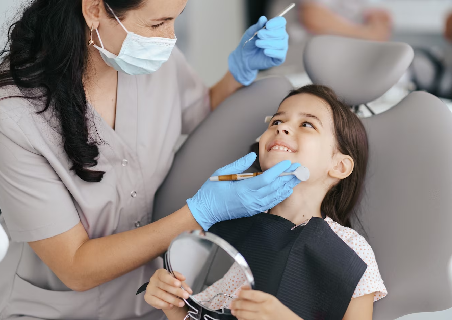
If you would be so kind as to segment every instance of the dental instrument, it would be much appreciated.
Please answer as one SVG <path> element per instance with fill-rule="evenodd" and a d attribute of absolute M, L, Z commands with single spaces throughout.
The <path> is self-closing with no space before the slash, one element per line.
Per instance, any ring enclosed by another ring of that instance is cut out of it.
<path fill-rule="evenodd" d="M 210 181 L 236 181 L 248 179 L 262 174 L 264 172 L 257 172 L 255 173 L 250 173 L 236 174 L 228 175 L 216 176 L 210 177 Z M 300 180 L 303 181 L 307 181 L 309 178 L 310 174 L 309 169 L 303 166 L 298 167 L 295 171 L 287 173 L 283 173 L 279 176 L 283 176 L 294 175 Z"/>
<path fill-rule="evenodd" d="M 295 7 L 296 5 L 297 4 L 293 3 L 290 5 L 283 11 L 278 15 L 278 17 L 282 17 Z M 243 47 L 249 42 L 254 39 L 254 38 L 258 33 L 261 30 L 266 29 L 266 26 L 265 26 L 257 32 L 248 40 L 244 43 Z"/>

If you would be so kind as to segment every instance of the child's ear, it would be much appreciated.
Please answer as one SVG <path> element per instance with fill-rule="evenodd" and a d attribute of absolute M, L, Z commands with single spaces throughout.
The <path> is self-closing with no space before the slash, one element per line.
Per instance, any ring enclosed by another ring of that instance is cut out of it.
<path fill-rule="evenodd" d="M 340 179 L 341 180 L 346 178 L 353 172 L 354 166 L 354 162 L 353 160 L 350 156 L 337 153 L 333 159 L 333 166 L 329 171 L 329 175 L 334 178 Z"/>

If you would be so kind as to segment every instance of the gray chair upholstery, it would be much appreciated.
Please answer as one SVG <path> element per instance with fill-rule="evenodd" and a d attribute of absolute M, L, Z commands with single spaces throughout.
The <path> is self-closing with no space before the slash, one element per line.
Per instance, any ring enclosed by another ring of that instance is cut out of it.
<path fill-rule="evenodd" d="M 448 309 L 448 310 L 439 311 L 435 312 L 431 312 L 411 314 L 399 318 L 396 320 L 448 320 L 452 319 L 452 309 Z"/>
<path fill-rule="evenodd" d="M 448 279 L 448 268 L 449 260 L 452 255 L 452 233 L 450 229 L 452 222 L 452 173 L 451 169 L 452 157 L 452 114 L 438 98 L 424 92 L 414 92 L 409 95 L 396 106 L 384 113 L 363 120 L 368 135 L 370 150 L 369 164 L 365 186 L 365 196 L 360 204 L 361 218 L 370 243 L 375 253 L 381 274 L 389 292 L 388 296 L 375 304 L 374 320 L 394 319 L 412 313 L 444 310 L 452 307 L 452 296 Z"/>
<path fill-rule="evenodd" d="M 407 44 L 389 42 L 385 43 L 326 35 L 312 38 L 307 45 L 303 56 L 305 69 L 311 80 L 317 84 L 322 84 L 334 89 L 337 95 L 343 98 L 344 102 L 352 106 L 368 103 L 380 97 L 398 81 L 407 70 L 413 59 L 414 53 L 412 48 Z"/>
<path fill-rule="evenodd" d="M 0 223 L 0 262 L 3 260 L 6 255 L 9 245 L 9 240 L 7 235 L 3 228 L 3 227 Z"/>
<path fill-rule="evenodd" d="M 452 254 L 452 233 L 449 228 L 452 223 L 452 182 L 450 165 L 452 161 L 452 114 L 439 99 L 426 93 L 416 92 L 411 94 L 396 106 L 385 113 L 363 120 L 370 141 L 370 161 L 365 188 L 366 194 L 360 204 L 361 218 L 370 243 L 375 252 L 382 276 L 389 292 L 388 296 L 375 304 L 374 320 L 394 319 L 411 313 L 438 311 L 452 307 L 452 298 L 447 275 L 448 262 Z M 265 131 L 264 117 L 274 113 L 280 101 L 291 88 L 290 84 L 282 78 L 268 78 L 240 91 L 226 101 L 192 134 L 176 156 L 173 167 L 156 196 L 154 210 L 154 220 L 164 217 L 183 206 L 187 198 L 193 195 L 207 178 L 218 168 L 237 159 L 246 153 L 256 137 Z M 403 44 L 400 50 L 392 49 L 386 52 L 387 44 L 355 40 L 347 51 L 347 44 L 351 40 L 336 38 L 331 41 L 342 50 L 330 47 L 329 54 L 335 53 L 335 63 L 340 63 L 340 55 L 353 55 L 353 59 L 342 61 L 341 70 L 330 62 L 306 66 L 314 81 L 331 86 L 341 98 L 351 104 L 367 103 L 377 98 L 396 83 L 409 64 L 411 49 Z M 314 39 L 308 44 L 307 51 L 309 56 L 316 52 L 309 45 L 317 46 L 318 42 Z M 371 71 L 379 72 L 380 68 L 390 73 L 378 73 L 372 77 Z M 340 74 L 350 83 L 340 83 Z M 383 56 L 374 55 L 371 47 Z M 358 76 L 366 78 L 360 82 Z M 314 60 L 306 57 L 305 62 Z"/>

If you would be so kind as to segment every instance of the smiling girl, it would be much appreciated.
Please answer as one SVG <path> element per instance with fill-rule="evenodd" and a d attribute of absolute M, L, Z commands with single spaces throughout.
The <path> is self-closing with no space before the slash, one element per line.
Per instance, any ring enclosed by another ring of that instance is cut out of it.
<path fill-rule="evenodd" d="M 319 231 L 324 224 L 328 229 L 321 235 L 312 235 L 320 244 L 325 238 L 334 239 L 322 248 L 327 251 L 334 245 L 335 238 L 328 238 L 328 230 L 339 242 L 337 248 L 342 244 L 352 253 L 347 255 L 350 262 L 356 256 L 364 266 L 361 273 L 357 272 L 356 263 L 316 267 L 314 272 L 297 275 L 305 290 L 309 287 L 304 281 L 311 281 L 320 273 L 319 281 L 338 282 L 337 290 L 321 291 L 329 284 L 315 284 L 308 288 L 318 288 L 303 295 L 293 309 L 282 303 L 275 293 L 281 294 L 281 287 L 276 290 L 261 281 L 259 286 L 265 290 L 251 290 L 244 286 L 238 269 L 233 266 L 226 276 L 199 295 L 204 301 L 224 291 L 238 298 L 231 302 L 221 297 L 211 303 L 213 309 L 229 308 L 239 320 L 321 319 L 371 320 L 373 311 L 373 303 L 388 294 L 380 275 L 373 250 L 363 237 L 351 228 L 351 219 L 356 213 L 355 207 L 361 196 L 368 158 L 368 145 L 366 132 L 361 122 L 349 107 L 340 102 L 332 90 L 320 85 L 309 85 L 293 91 L 284 99 L 259 142 L 259 163 L 262 170 L 266 170 L 283 161 L 302 164 L 310 170 L 310 180 L 296 185 L 291 196 L 271 209 L 269 213 L 262 213 L 256 216 L 218 223 L 208 230 L 223 237 L 241 252 L 249 263 L 253 273 L 263 273 L 252 266 L 253 258 L 249 251 L 260 251 L 262 257 L 271 250 L 280 235 L 267 236 L 274 231 L 283 235 L 295 233 L 294 244 L 298 236 L 309 234 L 308 226 L 317 225 Z M 175 308 L 184 304 L 178 297 L 187 297 L 187 292 L 179 288 L 184 277 L 178 274 L 176 279 L 164 270 L 159 270 L 153 276 L 147 290 L 146 301 L 155 307 L 163 309 L 170 320 L 183 319 L 187 312 L 186 308 Z M 286 260 L 281 254 L 285 246 L 260 265 L 269 264 L 267 282 L 272 282 L 270 278 L 285 280 L 278 273 L 278 262 Z M 307 239 L 305 244 L 290 247 L 287 260 L 289 265 L 291 255 L 297 255 L 296 250 L 309 249 L 301 255 L 305 260 L 323 259 L 322 252 L 316 252 L 312 255 L 313 248 Z M 332 316 L 324 305 L 333 305 L 331 301 L 337 300 L 337 295 L 346 302 L 343 311 Z M 339 269 L 359 276 L 352 281 L 347 274 L 339 280 Z M 312 302 L 306 300 L 317 297 L 323 301 Z M 261 241 L 255 246 L 256 234 Z M 244 232 L 243 226 L 253 224 Z M 301 263 L 298 270 L 306 270 Z M 342 287 L 353 285 L 348 291 Z M 324 260 L 326 265 L 333 260 Z M 322 312 L 325 316 L 315 317 Z M 295 314 L 294 309 L 302 310 Z"/>

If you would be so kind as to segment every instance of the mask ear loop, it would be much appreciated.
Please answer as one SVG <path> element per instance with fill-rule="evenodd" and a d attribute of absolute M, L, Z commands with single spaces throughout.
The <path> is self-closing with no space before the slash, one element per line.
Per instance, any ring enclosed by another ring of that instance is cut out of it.
<path fill-rule="evenodd" d="M 99 41 L 101 45 L 101 48 L 104 49 L 105 49 L 99 33 L 97 27 L 95 30 L 97 34 Z"/>
<path fill-rule="evenodd" d="M 90 40 L 88 44 L 88 46 L 94 45 L 92 46 L 97 47 L 93 39 L 93 35 L 94 25 L 92 25 L 90 31 Z M 99 33 L 97 27 L 95 30 L 97 34 L 99 41 L 101 45 L 101 48 L 104 49 L 104 46 Z"/>
<path fill-rule="evenodd" d="M 130 33 L 128 31 L 119 19 L 111 8 L 107 3 L 105 3 L 108 8 L 111 12 L 117 21 L 122 27 L 125 31 L 126 33 Z"/>

